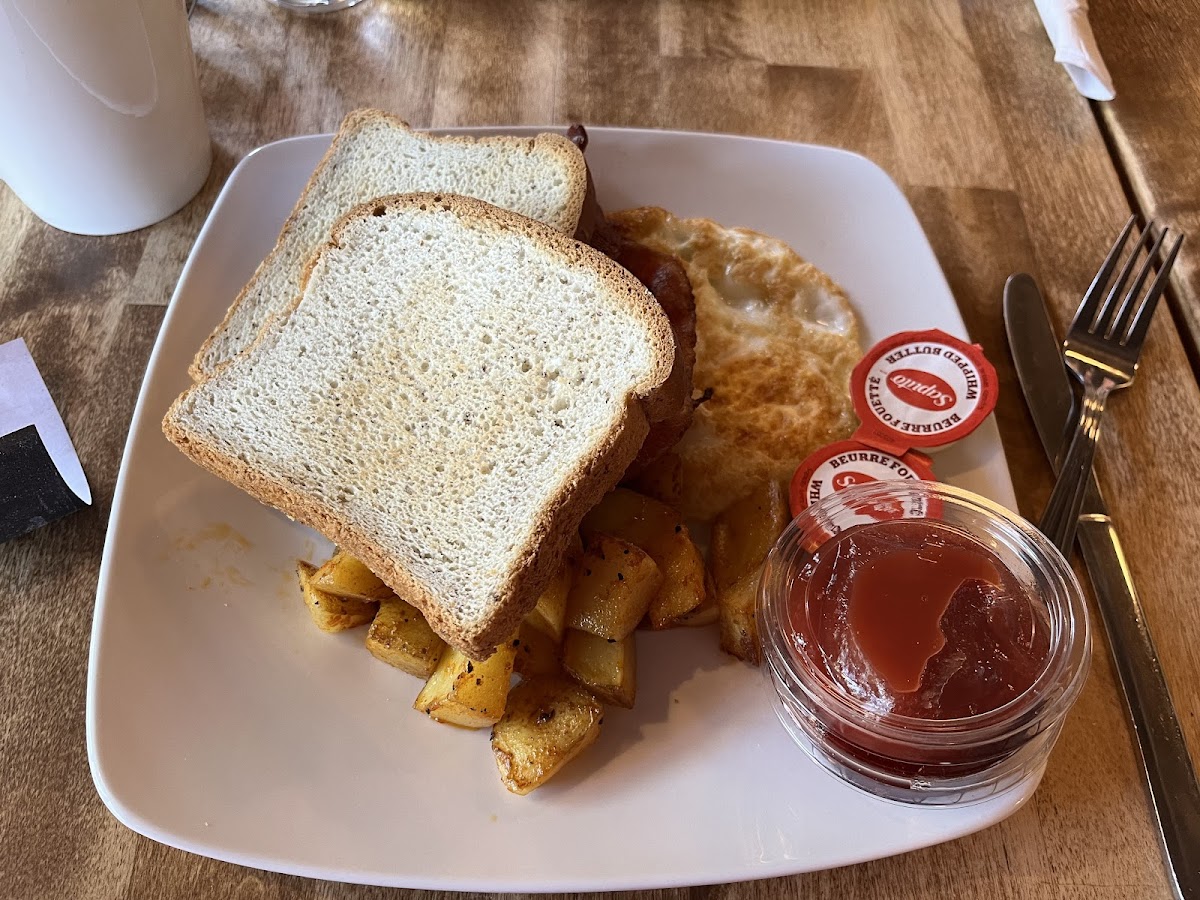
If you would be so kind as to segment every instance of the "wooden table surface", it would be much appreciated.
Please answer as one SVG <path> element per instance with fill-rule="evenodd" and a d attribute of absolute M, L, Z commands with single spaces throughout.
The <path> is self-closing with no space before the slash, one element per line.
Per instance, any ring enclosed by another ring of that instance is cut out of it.
<path fill-rule="evenodd" d="M 1135 209 L 1146 218 L 1153 218 L 1189 234 L 1191 240 L 1200 240 L 1200 149 L 1195 138 L 1200 121 L 1200 30 L 1195 26 L 1196 10 L 1169 0 L 1139 0 L 1135 4 L 1107 0 L 1093 5 L 1093 25 L 1119 90 L 1114 102 L 1097 105 L 1100 123 L 1124 177 L 1127 192 Z M 1172 273 L 1172 308 L 1183 332 L 1194 367 L 1198 366 L 1200 339 L 1200 254 L 1193 245 L 1192 251 L 1181 255 Z"/>
<path fill-rule="evenodd" d="M 390 108 L 416 124 L 593 123 L 733 132 L 842 146 L 873 157 L 902 185 L 928 234 L 972 332 L 997 364 L 1003 382 L 998 420 L 1024 514 L 1036 517 L 1049 493 L 1050 478 L 1009 363 L 1000 317 L 1000 289 L 1007 274 L 1024 269 L 1039 278 L 1062 326 L 1132 203 L 1200 233 L 1197 209 L 1197 74 L 1200 27 L 1165 0 L 1094 2 L 1102 42 L 1122 95 L 1096 113 L 1056 65 L 1031 3 L 846 0 L 703 2 L 680 0 L 516 0 L 510 3 L 376 0 L 323 19 L 291 17 L 258 0 L 201 0 L 191 26 L 216 157 L 209 183 L 184 210 L 158 225 L 121 237 L 85 238 L 58 233 L 41 223 L 0 185 L 0 341 L 25 337 L 75 441 L 97 499 L 93 508 L 0 547 L 0 896 L 15 898 L 366 898 L 395 892 L 331 884 L 234 867 L 169 849 L 126 830 L 104 809 L 88 774 L 84 736 L 84 691 L 92 601 L 120 455 L 145 364 L 188 250 L 231 168 L 249 149 L 285 136 L 332 130 L 346 111 L 365 104 Z M 1093 672 L 1033 800 L 1008 820 L 975 836 L 889 860 L 800 877 L 664 893 L 673 897 L 1118 898 L 1170 896 L 1134 751 L 1104 639 L 1098 635 Z M 1159 315 L 1152 330 L 1138 384 L 1112 402 L 1098 464 L 1193 752 L 1200 750 L 1199 478 L 1200 393 L 1173 316 Z M 1200 255 L 1185 246 L 1175 299 L 1179 321 L 1192 324 Z"/>

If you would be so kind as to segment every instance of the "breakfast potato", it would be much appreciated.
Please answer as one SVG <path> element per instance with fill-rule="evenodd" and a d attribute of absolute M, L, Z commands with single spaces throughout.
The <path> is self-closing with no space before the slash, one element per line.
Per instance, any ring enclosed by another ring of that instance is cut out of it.
<path fill-rule="evenodd" d="M 762 569 L 761 565 L 742 577 L 732 585 L 718 591 L 717 600 L 720 624 L 720 646 L 722 650 L 744 661 L 758 666 L 761 662 L 761 651 L 756 618 L 757 592 Z"/>
<path fill-rule="evenodd" d="M 682 459 L 676 452 L 668 452 L 653 462 L 630 481 L 628 486 L 634 490 L 674 508 L 679 507 L 683 491 Z"/>
<path fill-rule="evenodd" d="M 526 620 L 519 629 L 514 665 L 514 671 L 525 679 L 538 675 L 553 674 L 561 671 L 561 646 L 552 637 L 533 625 L 530 621 Z"/>
<path fill-rule="evenodd" d="M 648 618 L 652 628 L 666 628 L 702 604 L 707 596 L 704 562 L 678 512 L 663 503 L 630 490 L 620 488 L 605 496 L 601 502 L 585 516 L 582 528 L 585 540 L 589 540 L 597 533 L 609 534 L 640 547 L 655 561 L 663 576 L 663 584 L 650 603 Z"/>
<path fill-rule="evenodd" d="M 566 624 L 568 628 L 585 631 L 603 638 L 621 640 L 633 632 L 648 611 L 652 600 L 662 586 L 663 577 L 655 561 L 637 546 L 608 535 L 595 534 L 585 548 L 567 601 Z"/>
<path fill-rule="evenodd" d="M 719 606 L 710 587 L 710 593 L 702 604 L 691 611 L 676 619 L 671 625 L 678 627 L 702 627 L 711 625 L 719 621 Z"/>
<path fill-rule="evenodd" d="M 713 523 L 710 550 L 710 566 L 718 595 L 749 573 L 758 570 L 772 547 L 791 519 L 786 491 L 781 483 L 767 480 L 717 515 Z"/>
<path fill-rule="evenodd" d="M 427 679 L 436 669 L 446 646 L 444 641 L 435 634 L 419 610 L 402 599 L 393 596 L 380 601 L 379 609 L 371 623 L 366 639 L 366 648 L 378 659 L 411 674 Z"/>
<path fill-rule="evenodd" d="M 652 600 L 648 614 L 649 626 L 654 629 L 663 629 L 672 627 L 684 616 L 703 605 L 707 596 L 704 563 L 699 551 L 691 540 L 686 528 L 680 523 L 678 532 L 667 534 L 654 549 L 646 548 L 664 573 L 664 585 Z M 654 556 L 656 552 L 661 555 L 661 559 Z"/>
<path fill-rule="evenodd" d="M 525 619 L 529 624 L 549 636 L 556 645 L 562 643 L 568 595 L 571 589 L 574 573 L 574 554 L 569 554 L 549 584 L 540 596 L 534 609 Z"/>
<path fill-rule="evenodd" d="M 730 505 L 718 515 L 713 524 L 710 561 L 719 612 L 722 649 L 740 659 L 758 666 L 761 657 L 755 612 L 758 585 L 766 556 L 790 520 L 790 515 L 786 493 L 782 485 L 775 482 L 764 482 L 749 494 Z"/>
<path fill-rule="evenodd" d="M 524 681 L 513 689 L 508 698 L 508 710 L 491 731 L 491 745 L 502 782 L 509 791 L 523 795 L 542 785 L 598 737 L 603 718 L 603 706 L 587 689 L 560 675 L 538 676 Z"/>
<path fill-rule="evenodd" d="M 498 647 L 487 660 L 480 662 L 473 660 L 454 648 L 447 646 L 436 668 L 414 702 L 413 707 L 440 722 L 468 728 L 480 728 L 497 723 L 504 714 L 517 645 L 517 637 Z"/>
<path fill-rule="evenodd" d="M 340 632 L 366 624 L 375 617 L 379 604 L 333 595 L 316 588 L 312 580 L 318 568 L 305 561 L 297 561 L 297 574 L 305 602 L 313 622 L 322 631 L 332 633 Z"/>
<path fill-rule="evenodd" d="M 563 646 L 563 669 L 603 701 L 625 708 L 632 708 L 636 697 L 636 661 L 635 638 L 632 634 L 621 640 L 610 640 L 582 631 L 568 630 Z"/>
<path fill-rule="evenodd" d="M 698 607 L 679 617 L 671 623 L 671 627 L 702 627 L 714 624 L 719 620 L 719 611 L 714 584 L 710 571 L 705 569 L 705 599 Z"/>
<path fill-rule="evenodd" d="M 363 562 L 343 551 L 339 551 L 318 569 L 312 579 L 315 587 L 320 590 L 341 597 L 367 601 L 380 600 L 394 595 L 391 589 L 372 573 Z"/>

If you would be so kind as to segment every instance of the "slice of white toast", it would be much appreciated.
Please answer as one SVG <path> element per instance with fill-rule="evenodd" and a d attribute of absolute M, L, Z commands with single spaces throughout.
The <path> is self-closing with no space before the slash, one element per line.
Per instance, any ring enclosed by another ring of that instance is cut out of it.
<path fill-rule="evenodd" d="M 441 638 L 479 659 L 512 635 L 553 576 L 585 513 L 616 484 L 648 434 L 646 411 L 672 370 L 675 348 L 669 324 L 654 298 L 631 274 L 595 250 L 539 223 L 476 200 L 452 195 L 416 194 L 379 199 L 350 211 L 312 262 L 301 297 L 265 329 L 253 347 L 209 379 L 188 389 L 171 407 L 163 423 L 165 434 L 194 461 L 321 533 L 364 562 L 404 599 L 420 608 Z"/>
<path fill-rule="evenodd" d="M 270 318 L 287 308 L 297 295 L 307 261 L 328 238 L 331 228 L 350 208 L 380 196 L 419 191 L 448 192 L 474 197 L 532 218 L 569 235 L 575 232 L 583 206 L 587 183 L 586 164 L 576 145 L 564 136 L 547 132 L 531 139 L 506 136 L 479 138 L 435 136 L 412 130 L 402 119 L 379 110 L 363 109 L 348 114 L 285 224 L 276 245 L 232 304 L 223 321 L 203 344 L 189 368 L 194 381 L 204 380 L 249 346 Z"/>

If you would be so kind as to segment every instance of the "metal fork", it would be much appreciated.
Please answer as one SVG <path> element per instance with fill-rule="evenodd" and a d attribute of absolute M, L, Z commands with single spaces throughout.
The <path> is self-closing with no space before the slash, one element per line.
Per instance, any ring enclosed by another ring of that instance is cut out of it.
<path fill-rule="evenodd" d="M 1140 354 L 1156 306 L 1184 237 L 1176 238 L 1148 291 L 1139 302 L 1138 298 L 1168 233 L 1165 227 L 1160 231 L 1128 291 L 1121 296 L 1141 250 L 1151 241 L 1153 223 L 1149 221 L 1109 290 L 1105 291 L 1136 220 L 1130 218 L 1098 271 L 1073 320 L 1063 345 L 1066 365 L 1083 385 L 1083 399 L 1076 430 L 1062 463 L 1058 478 L 1039 527 L 1065 556 L 1073 544 L 1088 474 L 1091 469 L 1105 404 L 1110 392 L 1130 386 L 1134 379 Z"/>

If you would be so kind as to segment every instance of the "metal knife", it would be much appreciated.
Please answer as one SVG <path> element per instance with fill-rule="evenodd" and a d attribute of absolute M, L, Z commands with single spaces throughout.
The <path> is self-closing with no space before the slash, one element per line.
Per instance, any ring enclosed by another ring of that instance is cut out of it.
<path fill-rule="evenodd" d="M 1077 534 L 1109 641 L 1140 752 L 1175 894 L 1186 900 L 1200 900 L 1200 788 L 1121 545 L 1093 473 L 1087 487 Z M 1056 468 L 1072 416 L 1075 395 L 1063 361 L 1062 346 L 1054 332 L 1039 289 L 1030 275 L 1019 274 L 1009 277 L 1004 292 L 1004 321 L 1018 377 L 1045 451 Z"/>

